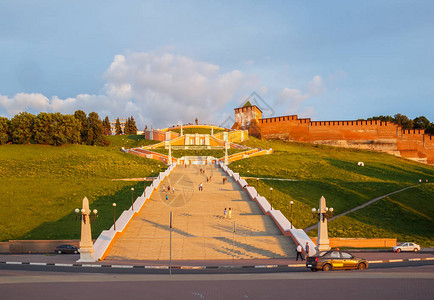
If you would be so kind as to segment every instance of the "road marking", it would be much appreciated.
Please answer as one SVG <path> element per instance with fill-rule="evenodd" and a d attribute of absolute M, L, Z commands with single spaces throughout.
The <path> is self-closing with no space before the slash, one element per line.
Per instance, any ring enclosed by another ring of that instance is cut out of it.
<path fill-rule="evenodd" d="M 131 265 L 111 265 L 112 268 L 132 268 L 135 266 Z"/>
<path fill-rule="evenodd" d="M 82 267 L 102 267 L 102 265 L 97 265 L 87 264 L 83 264 Z"/>
<path fill-rule="evenodd" d="M 44 266 L 47 264 L 45 263 L 32 262 L 28 263 L 31 265 L 35 265 Z"/>
<path fill-rule="evenodd" d="M 388 260 L 388 262 L 402 262 L 405 260 L 401 259 L 398 259 L 394 260 Z"/>
<path fill-rule="evenodd" d="M 20 262 L 6 262 L 6 264 L 23 264 Z"/>

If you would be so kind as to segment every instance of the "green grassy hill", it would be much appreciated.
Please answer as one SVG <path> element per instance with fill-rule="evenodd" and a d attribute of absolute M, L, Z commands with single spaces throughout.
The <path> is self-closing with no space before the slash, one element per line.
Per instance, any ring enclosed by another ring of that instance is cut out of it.
<path fill-rule="evenodd" d="M 382 153 L 299 143 L 287 143 L 280 141 L 261 141 L 251 138 L 244 143 L 250 147 L 273 148 L 276 152 L 272 155 L 256 157 L 232 163 L 230 168 L 244 176 L 253 178 L 247 181 L 255 187 L 258 183 L 255 177 L 293 179 L 294 181 L 259 180 L 259 190 L 261 195 L 270 198 L 270 187 L 274 188 L 272 196 L 273 207 L 280 210 L 290 219 L 290 200 L 294 201 L 293 210 L 293 223 L 296 228 L 305 228 L 315 223 L 311 211 L 313 207 L 318 208 L 320 196 L 325 196 L 328 206 L 335 208 L 335 215 L 344 212 L 369 200 L 412 185 L 417 185 L 416 187 L 391 196 L 361 210 L 335 220 L 329 223 L 329 233 L 331 237 L 385 237 L 396 238 L 400 241 L 411 240 L 427 245 L 434 245 L 434 187 L 433 183 L 419 185 L 417 181 L 421 178 L 434 182 L 434 168 L 432 167 Z M 356 164 L 362 160 L 366 166 L 361 167 Z M 317 232 L 313 231 L 311 235 L 315 236 Z"/>
<path fill-rule="evenodd" d="M 80 222 L 75 221 L 74 209 L 81 206 L 82 199 L 86 196 L 90 201 L 91 208 L 99 210 L 99 217 L 93 224 L 93 236 L 97 237 L 101 231 L 110 227 L 113 221 L 113 202 L 117 203 L 117 216 L 131 205 L 131 187 L 135 188 L 134 192 L 136 197 L 144 191 L 144 182 L 117 181 L 111 179 L 144 177 L 155 175 L 166 166 L 156 161 L 122 153 L 119 149 L 121 145 L 128 147 L 133 143 L 151 143 L 136 136 L 116 136 L 110 138 L 112 142 L 112 147 L 100 147 L 77 145 L 71 145 L 59 147 L 36 145 L 5 145 L 0 147 L 0 176 L 1 180 L 0 191 L 0 241 L 12 239 L 48 239 L 79 238 L 80 232 Z"/>

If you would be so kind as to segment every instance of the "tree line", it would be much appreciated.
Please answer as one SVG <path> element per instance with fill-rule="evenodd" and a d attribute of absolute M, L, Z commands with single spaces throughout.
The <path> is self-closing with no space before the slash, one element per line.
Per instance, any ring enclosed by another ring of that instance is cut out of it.
<path fill-rule="evenodd" d="M 111 126 L 107 115 L 102 122 L 97 112 L 92 112 L 87 115 L 83 110 L 77 110 L 73 115 L 57 113 L 48 113 L 42 112 L 36 115 L 26 112 L 21 112 L 10 119 L 0 116 L 0 145 L 9 143 L 20 144 L 31 144 L 29 143 L 52 145 L 75 144 L 80 144 L 102 146 L 108 146 L 110 143 L 106 136 L 111 134 Z M 133 116 L 127 122 L 124 131 L 120 130 L 120 133 L 116 132 L 116 134 L 137 134 L 137 129 Z"/>
<path fill-rule="evenodd" d="M 399 125 L 404 129 L 424 129 L 426 133 L 433 134 L 434 134 L 434 123 L 430 122 L 425 116 L 420 116 L 413 119 L 408 118 L 406 115 L 403 115 L 399 113 L 393 116 L 393 117 L 389 115 L 385 116 L 381 115 L 380 116 L 376 116 L 367 119 L 368 121 L 373 120 L 389 121 Z"/>

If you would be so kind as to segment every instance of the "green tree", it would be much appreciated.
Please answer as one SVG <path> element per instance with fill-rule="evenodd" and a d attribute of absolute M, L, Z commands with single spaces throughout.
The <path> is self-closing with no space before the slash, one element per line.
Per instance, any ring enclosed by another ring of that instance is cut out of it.
<path fill-rule="evenodd" d="M 106 116 L 102 123 L 103 125 L 104 131 L 104 135 L 111 135 L 111 126 L 108 116 Z"/>
<path fill-rule="evenodd" d="M 399 113 L 394 116 L 394 122 L 399 125 L 404 129 L 412 129 L 413 127 L 413 120 L 410 119 L 406 116 Z"/>
<path fill-rule="evenodd" d="M 81 110 L 77 110 L 76 112 L 75 110 L 74 116 L 79 122 L 81 126 L 80 127 L 80 135 L 81 143 L 86 144 L 90 144 L 89 139 L 89 134 L 90 126 L 89 121 L 85 112 Z"/>
<path fill-rule="evenodd" d="M 73 144 L 80 143 L 81 139 L 81 131 L 80 133 L 81 126 L 80 122 L 72 115 L 62 115 L 58 113 L 54 115 L 57 123 L 57 127 L 56 134 L 54 140 L 54 145 Z"/>
<path fill-rule="evenodd" d="M 119 118 L 117 118 L 116 121 L 115 129 L 116 133 L 116 135 L 121 135 L 122 133 L 122 129 L 121 127 Z"/>
<path fill-rule="evenodd" d="M 371 118 L 366 119 L 369 120 L 378 120 L 385 121 L 394 122 L 394 118 L 391 116 L 389 115 L 385 116 L 381 115 L 379 116 L 375 116 Z"/>
<path fill-rule="evenodd" d="M 89 136 L 89 140 L 91 145 L 95 145 L 97 140 L 100 140 L 100 137 L 102 137 L 104 133 L 104 130 L 101 119 L 100 119 L 98 114 L 95 112 L 91 112 L 89 115 L 88 120 L 90 125 Z"/>
<path fill-rule="evenodd" d="M 430 125 L 431 124 L 429 120 L 424 116 L 418 116 L 420 117 L 416 117 L 413 121 L 413 128 L 418 129 L 427 129 Z"/>
<path fill-rule="evenodd" d="M 131 134 L 131 129 L 130 118 L 127 118 L 126 122 L 125 123 L 124 130 L 124 134 Z"/>
<path fill-rule="evenodd" d="M 136 135 L 137 133 L 137 127 L 133 116 L 131 116 L 130 121 L 129 128 L 130 126 L 129 131 L 130 129 L 130 134 L 132 134 Z"/>
<path fill-rule="evenodd" d="M 4 117 L 0 117 L 0 145 L 3 145 L 9 142 L 10 140 L 9 130 L 10 122 L 8 119 Z"/>
<path fill-rule="evenodd" d="M 35 143 L 40 144 L 45 144 L 54 145 L 54 135 L 55 127 L 54 129 L 55 124 L 54 123 L 53 114 L 49 113 L 41 112 L 35 117 L 33 130 L 34 134 L 34 139 Z"/>
<path fill-rule="evenodd" d="M 13 117 L 10 122 L 10 132 L 11 138 L 13 143 L 20 144 L 26 144 L 30 143 L 33 138 L 33 129 L 35 117 L 34 115 L 26 112 L 21 112 Z"/>

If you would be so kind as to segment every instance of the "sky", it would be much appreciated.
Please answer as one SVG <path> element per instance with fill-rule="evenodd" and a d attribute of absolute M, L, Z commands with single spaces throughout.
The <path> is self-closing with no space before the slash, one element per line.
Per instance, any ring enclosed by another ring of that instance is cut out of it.
<path fill-rule="evenodd" d="M 174 124 L 194 122 L 196 116 L 200 123 L 231 126 L 234 118 L 234 108 L 241 106 L 253 92 L 253 99 L 264 111 L 264 117 L 292 115 L 319 121 L 336 120 L 357 120 L 379 115 L 404 114 L 411 118 L 424 116 L 434 123 L 434 1 L 370 1 L 294 1 L 233 1 L 163 1 L 127 0 L 121 1 L 6 0 L 0 2 L 0 116 L 10 118 L 21 112 L 59 112 L 72 115 L 78 109 L 112 119 L 134 116 L 140 131 L 146 125 L 161 128 Z"/>

